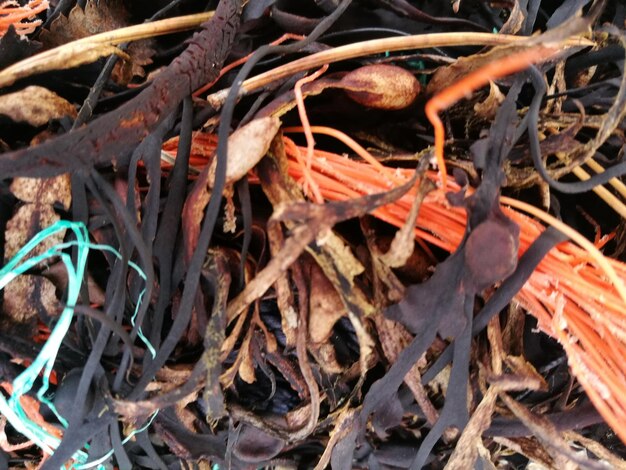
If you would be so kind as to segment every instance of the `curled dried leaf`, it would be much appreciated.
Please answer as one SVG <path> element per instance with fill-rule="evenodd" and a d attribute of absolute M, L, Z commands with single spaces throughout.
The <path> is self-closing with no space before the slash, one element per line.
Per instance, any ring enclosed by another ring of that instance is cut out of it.
<path fill-rule="evenodd" d="M 38 86 L 29 86 L 22 90 L 4 95 L 0 97 L 0 114 L 6 115 L 14 121 L 19 122 L 26 122 L 34 126 L 41 126 L 46 124 L 52 119 L 57 119 L 68 115 L 72 117 L 76 117 L 76 110 L 74 106 L 66 100 L 55 93 L 45 88 Z"/>
<path fill-rule="evenodd" d="M 39 232 L 45 228 L 57 222 L 60 218 L 54 211 L 50 205 L 29 204 L 25 204 L 17 210 L 17 211 L 7 224 L 5 235 L 5 261 L 10 259 L 30 240 Z M 39 255 L 56 245 L 62 242 L 66 230 L 62 230 L 48 237 L 32 250 L 28 258 Z"/>
<path fill-rule="evenodd" d="M 234 448 L 233 452 L 235 456 L 245 462 L 252 463 L 260 463 L 271 459 L 281 452 L 285 445 L 283 440 L 272 436 L 260 429 L 248 425 L 244 425 L 240 433 Z"/>
<path fill-rule="evenodd" d="M 19 177 L 14 179 L 10 185 L 10 189 L 13 195 L 24 202 L 53 205 L 57 203 L 61 205 L 65 210 L 69 209 L 71 202 L 71 186 L 69 173 L 50 178 L 25 178 Z"/>
<path fill-rule="evenodd" d="M 29 275 L 23 275 L 17 277 L 5 287 L 4 292 L 3 313 L 9 317 L 15 322 L 23 324 L 35 324 L 39 317 L 56 316 L 60 311 L 61 305 L 56 296 L 56 289 L 53 283 L 43 276 Z"/>
<path fill-rule="evenodd" d="M 349 97 L 358 103 L 368 107 L 387 110 L 397 110 L 406 108 L 412 104 L 421 90 L 420 84 L 414 75 L 405 69 L 396 66 L 383 64 L 377 64 L 361 67 L 345 75 L 340 82 L 341 87 L 345 89 Z"/>
<path fill-rule="evenodd" d="M 310 277 L 311 281 L 310 306 L 311 313 L 309 323 L 309 331 L 310 339 L 315 343 L 320 343 L 326 341 L 331 336 L 334 325 L 339 319 L 347 314 L 346 309 L 340 296 L 334 288 L 332 284 L 324 275 L 320 268 L 315 265 L 311 265 L 311 272 Z"/>

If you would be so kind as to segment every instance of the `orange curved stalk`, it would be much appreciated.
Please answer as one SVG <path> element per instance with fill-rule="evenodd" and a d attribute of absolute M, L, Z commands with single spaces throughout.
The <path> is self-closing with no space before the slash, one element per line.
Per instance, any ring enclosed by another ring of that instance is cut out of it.
<path fill-rule="evenodd" d="M 486 84 L 490 81 L 518 72 L 527 68 L 531 65 L 548 60 L 561 50 L 557 47 L 537 46 L 517 53 L 505 56 L 499 60 L 491 62 L 466 76 L 432 97 L 425 105 L 425 113 L 434 129 L 435 143 L 435 155 L 443 188 L 447 185 L 447 175 L 444 156 L 445 130 L 442 122 L 439 117 L 439 113 Z"/>

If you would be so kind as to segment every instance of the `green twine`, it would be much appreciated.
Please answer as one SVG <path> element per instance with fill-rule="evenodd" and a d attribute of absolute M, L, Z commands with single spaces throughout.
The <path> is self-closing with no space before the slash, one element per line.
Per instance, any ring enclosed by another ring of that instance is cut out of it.
<path fill-rule="evenodd" d="M 36 395 L 38 399 L 52 410 L 63 426 L 67 427 L 68 423 L 57 411 L 45 394 L 49 387 L 49 379 L 61 344 L 71 325 L 76 304 L 78 300 L 90 249 L 104 250 L 122 260 L 121 254 L 111 246 L 94 244 L 89 241 L 89 234 L 84 224 L 70 221 L 60 221 L 36 234 L 0 271 L 0 290 L 17 277 L 47 259 L 59 257 L 65 266 L 68 275 L 67 302 L 48 338 L 40 352 L 31 365 L 22 372 L 12 383 L 13 390 L 8 400 L 0 393 L 0 411 L 15 429 L 32 441 L 46 453 L 52 454 L 59 445 L 60 440 L 29 419 L 21 405 L 20 398 L 31 390 L 37 377 L 41 374 L 42 384 Z M 23 261 L 26 256 L 47 238 L 67 230 L 72 231 L 76 240 L 55 245 L 39 255 Z M 88 455 L 80 449 L 72 457 L 75 462 L 73 469 L 85 469 L 95 467 L 104 468 L 102 463 L 114 454 L 112 450 L 95 462 L 87 462 Z M 139 294 L 134 313 L 130 319 L 134 328 L 138 311 L 145 293 L 145 287 Z M 154 348 L 139 328 L 138 335 L 152 356 L 157 356 Z M 156 412 L 142 428 L 134 431 L 124 439 L 123 443 L 127 442 L 136 434 L 148 428 L 155 417 Z M 77 247 L 77 264 L 73 265 L 70 255 L 62 251 L 71 247 Z M 146 275 L 136 263 L 129 261 L 129 266 L 138 273 L 141 278 L 146 282 Z"/>

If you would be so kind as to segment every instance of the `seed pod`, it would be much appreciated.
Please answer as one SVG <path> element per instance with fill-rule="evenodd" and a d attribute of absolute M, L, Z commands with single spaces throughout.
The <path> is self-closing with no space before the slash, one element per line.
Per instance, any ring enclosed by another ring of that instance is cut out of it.
<path fill-rule="evenodd" d="M 362 105 L 373 108 L 387 110 L 397 110 L 405 108 L 412 104 L 420 91 L 420 85 L 418 81 L 408 70 L 392 65 L 376 64 L 361 67 L 345 75 L 340 81 L 340 85 L 346 92 L 350 98 Z"/>

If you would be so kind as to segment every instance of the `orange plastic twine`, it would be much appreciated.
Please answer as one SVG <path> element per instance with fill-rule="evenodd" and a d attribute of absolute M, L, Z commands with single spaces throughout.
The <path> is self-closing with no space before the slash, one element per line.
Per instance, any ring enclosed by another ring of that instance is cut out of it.
<path fill-rule="evenodd" d="M 30 20 L 38 14 L 50 8 L 48 0 L 31 0 L 28 4 L 21 6 L 16 0 L 8 0 L 0 3 L 0 38 L 6 33 L 10 25 L 14 26 L 18 34 L 28 34 L 33 32 L 37 26 L 41 25 L 41 20 Z"/>

